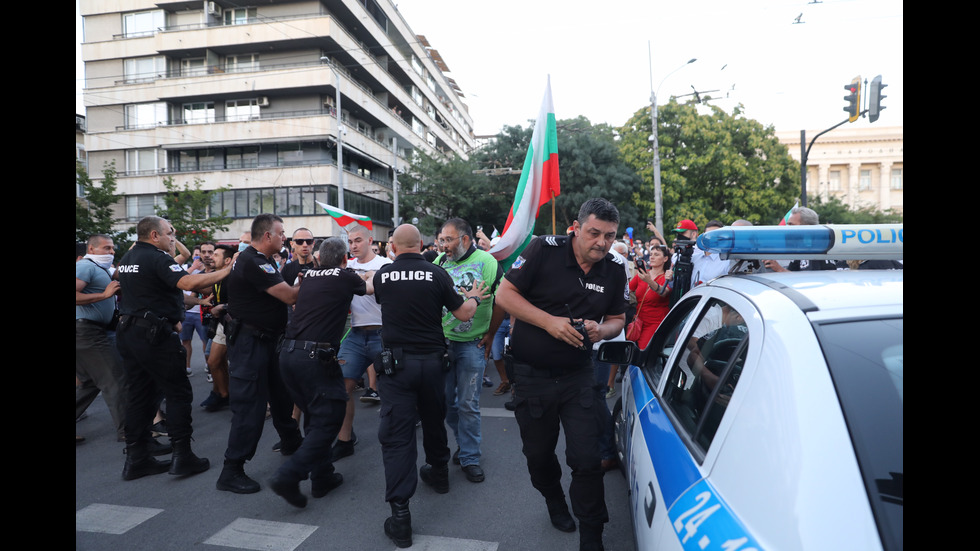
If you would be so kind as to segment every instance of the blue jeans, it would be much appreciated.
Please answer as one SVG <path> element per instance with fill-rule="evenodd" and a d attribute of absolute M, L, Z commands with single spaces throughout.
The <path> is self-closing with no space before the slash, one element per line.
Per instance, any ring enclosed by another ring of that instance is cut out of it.
<path fill-rule="evenodd" d="M 362 377 L 369 366 L 375 362 L 375 358 L 382 352 L 381 329 L 365 330 L 356 327 L 352 327 L 346 338 L 342 341 L 338 354 L 338 361 L 340 362 L 344 378 L 357 380 Z"/>
<path fill-rule="evenodd" d="M 481 419 L 479 405 L 480 394 L 486 361 L 483 349 L 477 346 L 478 340 L 462 342 L 449 341 L 449 353 L 455 357 L 455 364 L 446 375 L 446 396 L 447 406 L 446 423 L 453 432 L 460 450 L 459 457 L 461 466 L 479 465 L 481 454 L 480 450 L 481 440 Z"/>
<path fill-rule="evenodd" d="M 495 361 L 503 359 L 504 345 L 505 338 L 509 335 L 510 327 L 510 320 L 509 316 L 504 318 L 495 334 L 492 346 L 491 358 Z"/>

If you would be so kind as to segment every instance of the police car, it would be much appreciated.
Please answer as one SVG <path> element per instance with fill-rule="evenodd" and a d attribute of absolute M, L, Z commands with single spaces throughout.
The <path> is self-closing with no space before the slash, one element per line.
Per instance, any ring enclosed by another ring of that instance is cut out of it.
<path fill-rule="evenodd" d="M 643 351 L 631 342 L 602 344 L 598 359 L 629 366 L 614 413 L 617 446 L 627 483 L 637 549 L 746 551 L 767 549 L 892 550 L 903 548 L 903 274 L 901 269 L 728 274 L 691 290 L 679 300 Z M 698 246 L 731 259 L 901 259 L 902 225 L 847 226 L 727 227 L 703 234 Z"/>

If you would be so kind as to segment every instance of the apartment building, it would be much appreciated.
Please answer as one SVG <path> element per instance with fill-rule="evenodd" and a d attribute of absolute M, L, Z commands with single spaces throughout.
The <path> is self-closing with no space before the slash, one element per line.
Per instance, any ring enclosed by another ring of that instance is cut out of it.
<path fill-rule="evenodd" d="M 234 221 L 224 238 L 236 239 L 258 213 L 271 211 L 284 217 L 287 230 L 307 226 L 318 236 L 338 235 L 340 228 L 314 201 L 372 217 L 377 238 L 386 238 L 393 221 L 397 172 L 406 168 L 415 150 L 466 155 L 476 144 L 471 120 L 461 91 L 440 54 L 421 36 L 415 34 L 390 0 L 310 0 L 214 1 L 80 0 L 84 31 L 82 58 L 85 64 L 86 149 L 92 178 L 98 178 L 105 162 L 115 162 L 122 201 L 118 205 L 119 224 L 129 226 L 161 204 L 164 178 L 172 177 L 177 185 L 201 181 L 205 190 L 229 189 L 212 193 L 211 212 L 226 212 Z"/>
<path fill-rule="evenodd" d="M 904 204 L 903 157 L 903 127 L 877 127 L 873 126 L 865 128 L 837 128 L 817 138 L 809 152 L 807 162 L 807 195 L 818 195 L 824 199 L 836 197 L 852 208 L 872 207 L 881 210 L 903 211 Z M 799 131 L 777 131 L 776 136 L 780 142 L 788 147 L 790 155 L 799 162 L 802 158 Z M 821 130 L 806 130 L 806 141 L 808 146 Z"/>

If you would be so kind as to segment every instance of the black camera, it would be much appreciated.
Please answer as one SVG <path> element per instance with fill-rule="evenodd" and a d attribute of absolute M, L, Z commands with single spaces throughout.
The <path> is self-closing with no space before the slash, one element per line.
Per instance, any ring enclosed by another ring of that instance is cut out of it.
<path fill-rule="evenodd" d="M 577 348 L 580 350 L 587 350 L 591 348 L 591 342 L 583 320 L 574 321 L 570 307 L 567 303 L 565 308 L 568 310 L 570 323 L 573 327 L 583 338 L 583 343 Z"/>

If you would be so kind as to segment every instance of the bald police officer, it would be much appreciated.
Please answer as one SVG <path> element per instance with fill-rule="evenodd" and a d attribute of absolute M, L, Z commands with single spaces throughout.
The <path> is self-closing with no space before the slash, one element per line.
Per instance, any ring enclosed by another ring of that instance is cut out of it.
<path fill-rule="evenodd" d="M 593 198 L 583 204 L 570 236 L 546 236 L 533 239 L 508 272 L 496 295 L 498 304 L 517 319 L 513 329 L 512 344 L 516 385 L 515 410 L 532 484 L 545 498 L 552 524 L 562 531 L 572 532 L 577 528 L 569 513 L 561 483 L 561 468 L 555 453 L 560 427 L 564 429 L 566 441 L 566 460 L 573 474 L 569 491 L 573 510 L 580 523 L 580 550 L 602 550 L 602 530 L 609 517 L 605 504 L 599 444 L 600 416 L 595 397 L 590 343 L 615 337 L 623 329 L 627 302 L 626 277 L 623 267 L 609 251 L 617 235 L 619 213 L 615 206 L 605 199 Z M 584 335 L 570 321 L 570 317 L 577 322 Z"/>
<path fill-rule="evenodd" d="M 230 272 L 230 267 L 205 274 L 188 274 L 173 256 L 176 242 L 174 227 L 162 217 L 148 216 L 137 223 L 138 241 L 122 259 L 118 270 L 121 289 L 120 322 L 117 331 L 117 348 L 121 356 L 129 387 L 126 414 L 126 461 L 123 472 L 124 481 L 169 471 L 173 475 L 191 475 L 209 469 L 209 460 L 197 457 L 191 450 L 191 413 L 192 389 L 185 372 L 185 350 L 179 339 L 180 324 L 184 317 L 183 290 L 191 291 L 208 287 L 225 278 Z M 157 408 L 156 394 L 162 390 L 167 402 L 167 423 L 173 447 L 172 462 L 161 462 L 151 456 L 147 447 L 152 441 L 150 427 Z"/>
<path fill-rule="evenodd" d="M 415 424 L 421 418 L 426 465 L 420 469 L 419 476 L 439 493 L 448 493 L 448 462 L 450 458 L 445 421 L 446 409 L 445 388 L 448 354 L 441 323 L 444 305 L 458 320 L 467 321 L 473 317 L 481 300 L 486 297 L 486 282 L 474 282 L 472 288 L 458 293 L 451 278 L 444 269 L 425 260 L 421 254 L 421 235 L 415 226 L 404 224 L 395 229 L 390 244 L 397 259 L 377 270 L 373 279 L 375 298 L 381 306 L 384 323 L 382 329 L 383 352 L 376 362 L 382 401 L 378 437 L 382 447 L 386 484 L 386 498 L 393 514 L 384 523 L 384 531 L 400 549 L 413 545 L 409 500 L 415 492 L 418 480 L 415 470 L 417 455 Z"/>

